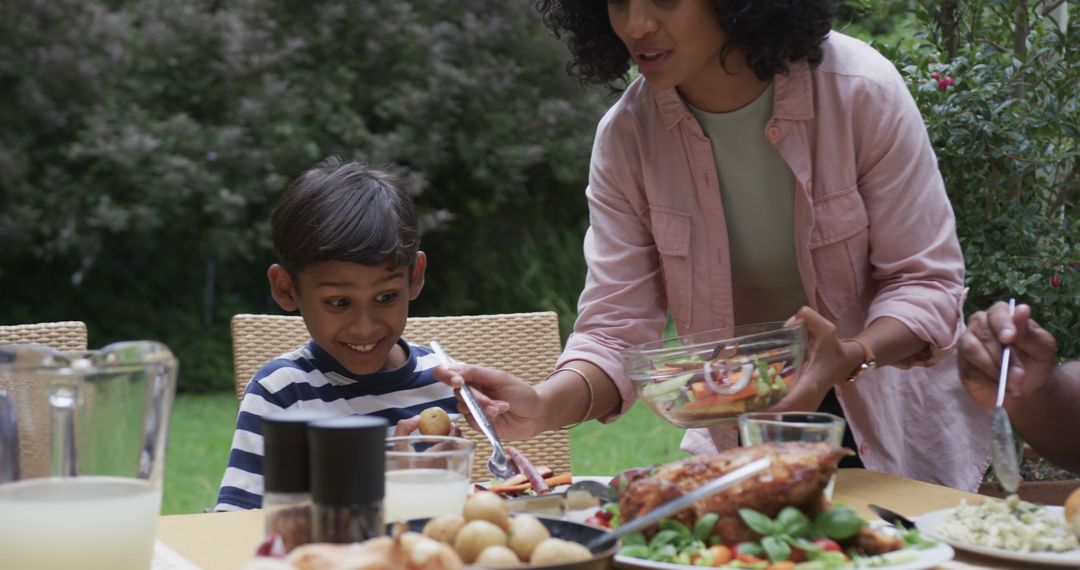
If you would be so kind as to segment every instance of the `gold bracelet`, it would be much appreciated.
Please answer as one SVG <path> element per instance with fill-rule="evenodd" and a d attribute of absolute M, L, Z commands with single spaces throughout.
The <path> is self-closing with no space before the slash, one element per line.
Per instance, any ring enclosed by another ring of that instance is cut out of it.
<path fill-rule="evenodd" d="M 570 366 L 565 366 L 554 371 L 545 378 L 546 381 L 556 374 L 562 371 L 568 371 L 577 374 L 585 383 L 588 393 L 588 406 L 582 418 L 577 422 L 563 428 L 568 430 L 577 427 L 589 419 L 594 403 L 594 394 L 592 386 L 587 377 L 582 371 Z"/>

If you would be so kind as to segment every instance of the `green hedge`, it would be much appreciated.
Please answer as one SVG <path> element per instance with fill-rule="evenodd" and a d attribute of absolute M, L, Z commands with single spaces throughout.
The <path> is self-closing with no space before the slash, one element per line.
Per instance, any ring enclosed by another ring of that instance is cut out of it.
<path fill-rule="evenodd" d="M 413 191 L 424 217 L 430 279 L 414 314 L 458 314 L 555 309 L 568 331 L 584 273 L 580 245 L 587 217 L 583 191 L 594 127 L 613 97 L 577 86 L 565 73 L 565 49 L 545 31 L 529 0 L 373 0 L 353 2 L 263 0 L 180 2 L 141 0 L 9 0 L 0 7 L 0 234 L 0 324 L 77 318 L 88 322 L 94 347 L 123 338 L 157 338 L 171 346 L 181 358 L 181 390 L 200 391 L 231 387 L 228 319 L 237 312 L 275 312 L 264 277 L 271 258 L 266 228 L 268 211 L 288 180 L 328 153 L 396 166 Z M 1034 304 L 1038 315 L 1060 337 L 1064 355 L 1080 356 L 1076 198 L 1077 62 L 1077 25 L 1062 36 L 1040 26 L 1041 17 L 1032 15 L 1026 54 L 1011 53 L 1017 1 L 965 2 L 961 16 L 918 10 L 914 23 L 892 3 L 860 0 L 866 29 L 893 46 L 883 47 L 907 76 L 928 123 L 953 202 L 969 267 L 969 310 L 1012 295 Z M 946 56 L 942 20 L 953 19 L 958 53 Z M 954 85 L 939 92 L 931 72 L 954 77 Z M 900 21 L 927 31 L 919 36 L 894 25 Z"/>

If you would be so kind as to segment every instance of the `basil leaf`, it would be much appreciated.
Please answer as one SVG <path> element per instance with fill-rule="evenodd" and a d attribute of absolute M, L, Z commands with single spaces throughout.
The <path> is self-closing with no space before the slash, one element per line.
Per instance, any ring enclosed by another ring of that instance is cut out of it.
<path fill-rule="evenodd" d="M 647 542 L 644 536 L 641 532 L 632 532 L 634 533 L 629 533 L 623 536 L 621 539 L 624 546 L 646 545 Z"/>
<path fill-rule="evenodd" d="M 719 518 L 719 515 L 715 513 L 707 513 L 698 519 L 694 526 L 693 533 L 694 538 L 698 540 L 705 541 L 713 534 L 714 528 Z"/>
<path fill-rule="evenodd" d="M 668 529 L 659 531 L 656 535 L 655 534 L 649 543 L 650 548 L 654 550 L 673 542 L 679 537 L 679 533 L 676 531 Z"/>
<path fill-rule="evenodd" d="M 679 537 L 691 537 L 691 531 L 686 525 L 679 521 L 672 519 L 662 519 L 658 525 L 661 530 L 672 530 L 678 533 Z"/>
<path fill-rule="evenodd" d="M 788 544 L 783 540 L 775 536 L 767 536 L 762 539 L 761 544 L 768 558 L 774 563 L 784 561 L 789 559 L 791 555 L 791 550 Z"/>
<path fill-rule="evenodd" d="M 761 545 L 755 542 L 745 542 L 737 544 L 736 548 L 736 552 L 760 558 L 765 556 L 764 550 Z"/>
<path fill-rule="evenodd" d="M 625 546 L 619 550 L 619 555 L 634 558 L 649 558 L 651 550 L 646 545 L 641 544 L 639 545 L 629 545 Z"/>
<path fill-rule="evenodd" d="M 776 522 L 786 534 L 793 536 L 804 536 L 811 526 L 811 522 L 808 517 L 795 507 L 789 506 L 782 509 L 776 518 Z"/>
<path fill-rule="evenodd" d="M 811 541 L 804 538 L 796 537 L 788 537 L 787 543 L 806 552 L 821 552 L 822 548 Z"/>
<path fill-rule="evenodd" d="M 658 548 L 653 548 L 651 553 L 648 559 L 655 561 L 662 561 L 669 562 L 673 560 L 677 553 L 677 550 L 673 544 L 666 544 Z"/>
<path fill-rule="evenodd" d="M 818 514 L 813 524 L 827 536 L 835 540 L 843 540 L 856 534 L 866 524 L 851 508 L 840 506 L 835 506 Z"/>
<path fill-rule="evenodd" d="M 740 516 L 750 529 L 764 536 L 775 534 L 779 531 L 778 525 L 767 516 L 751 509 L 742 508 L 738 511 Z"/>

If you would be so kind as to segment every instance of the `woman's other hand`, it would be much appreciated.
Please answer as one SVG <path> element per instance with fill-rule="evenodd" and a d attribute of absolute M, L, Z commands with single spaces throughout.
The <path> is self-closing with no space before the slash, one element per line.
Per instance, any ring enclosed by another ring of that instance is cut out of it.
<path fill-rule="evenodd" d="M 810 307 L 804 306 L 787 322 L 792 323 L 800 320 L 805 323 L 809 336 L 807 359 L 797 380 L 788 393 L 780 402 L 767 410 L 771 412 L 792 411 L 814 411 L 818 409 L 828 392 L 836 383 L 847 379 L 863 357 L 862 348 L 855 342 L 842 343 L 836 333 L 835 325 Z"/>
<path fill-rule="evenodd" d="M 974 313 L 968 318 L 968 328 L 959 340 L 958 372 L 970 396 L 981 406 L 992 409 L 996 403 L 998 378 L 1003 350 L 1006 345 L 1011 345 L 1011 354 L 1004 407 L 1008 409 L 1017 401 L 1043 387 L 1055 365 L 1056 357 L 1056 339 L 1031 318 L 1031 307 L 1025 304 L 1017 305 L 1014 314 L 1010 319 L 1008 303 L 997 302 L 987 310 Z"/>
<path fill-rule="evenodd" d="M 500 439 L 527 439 L 542 431 L 543 401 L 532 385 L 511 374 L 495 369 L 464 364 L 453 364 L 448 368 L 439 365 L 434 371 L 435 378 L 457 389 L 467 385 L 471 387 L 478 403 L 491 420 Z M 474 429 L 479 428 L 459 393 L 455 391 L 458 409 Z"/>

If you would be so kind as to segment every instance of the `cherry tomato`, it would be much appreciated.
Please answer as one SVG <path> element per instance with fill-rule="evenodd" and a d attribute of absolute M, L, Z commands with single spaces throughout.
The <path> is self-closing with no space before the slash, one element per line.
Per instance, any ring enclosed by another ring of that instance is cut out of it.
<path fill-rule="evenodd" d="M 834 540 L 826 538 L 815 540 L 812 542 L 823 550 L 827 552 L 842 552 L 841 546 Z"/>

